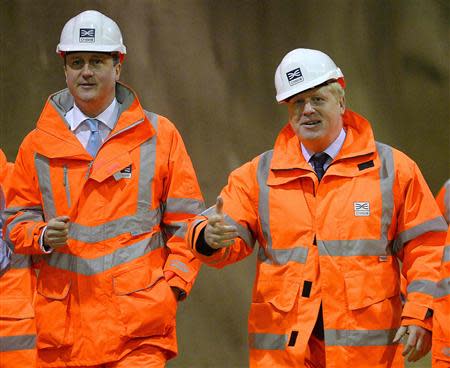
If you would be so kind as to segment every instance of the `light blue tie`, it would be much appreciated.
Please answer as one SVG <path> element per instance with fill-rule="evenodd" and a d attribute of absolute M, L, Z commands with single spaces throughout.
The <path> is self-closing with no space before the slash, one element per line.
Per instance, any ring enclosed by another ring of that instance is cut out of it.
<path fill-rule="evenodd" d="M 95 157 L 99 149 L 102 142 L 101 139 L 99 129 L 99 121 L 95 119 L 86 119 L 85 121 L 91 132 L 86 148 L 86 150 L 90 153 L 92 157 Z"/>

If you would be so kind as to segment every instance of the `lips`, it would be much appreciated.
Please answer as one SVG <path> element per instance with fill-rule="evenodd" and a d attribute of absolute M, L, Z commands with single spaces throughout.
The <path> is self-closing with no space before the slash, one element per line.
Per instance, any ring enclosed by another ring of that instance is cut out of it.
<path fill-rule="evenodd" d="M 304 122 L 300 125 L 309 126 L 315 126 L 321 123 L 321 121 L 319 120 L 314 120 L 310 121 Z"/>

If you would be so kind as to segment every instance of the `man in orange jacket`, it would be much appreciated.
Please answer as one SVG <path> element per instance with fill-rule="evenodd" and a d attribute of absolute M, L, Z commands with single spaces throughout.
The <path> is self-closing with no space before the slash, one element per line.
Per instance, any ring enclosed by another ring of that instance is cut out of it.
<path fill-rule="evenodd" d="M 296 49 L 287 54 L 278 66 L 275 76 L 277 101 L 287 106 L 290 121 L 281 131 L 272 149 L 232 172 L 215 205 L 190 223 L 187 240 L 200 260 L 217 268 L 239 261 L 251 253 L 256 240 L 259 245 L 257 268 L 249 317 L 250 367 L 403 367 L 405 355 L 411 362 L 419 359 L 431 349 L 432 300 L 447 226 L 417 165 L 401 151 L 375 141 L 369 121 L 345 107 L 343 74 L 328 55 L 316 50 Z M 400 272 L 406 277 L 408 284 L 406 303 L 403 307 L 400 297 Z"/>
<path fill-rule="evenodd" d="M 177 301 L 184 299 L 192 287 L 200 265 L 184 242 L 187 219 L 204 210 L 203 200 L 191 161 L 178 131 L 168 119 L 143 109 L 135 93 L 119 81 L 123 58 L 126 52 L 119 27 L 113 20 L 96 11 L 85 11 L 71 19 L 64 25 L 57 51 L 63 58 L 67 88 L 50 96 L 38 120 L 36 128 L 22 142 L 15 165 L 14 186 L 8 193 L 7 232 L 9 245 L 19 254 L 39 254 L 42 258 L 37 283 L 36 312 L 38 364 L 42 367 L 58 367 L 83 366 L 109 368 L 140 367 L 164 367 L 167 360 L 177 355 L 176 330 Z"/>
<path fill-rule="evenodd" d="M 36 274 L 32 266 L 31 256 L 12 253 L 0 235 L 0 368 L 31 368 L 36 366 L 36 331 L 32 304 L 34 299 L 36 283 Z M 11 184 L 11 179 L 10 175 L 13 165 L 7 162 L 4 153 L 0 149 L 0 209 L 4 210 L 4 193 Z M 3 227 L 3 221 L 0 217 L 1 227 Z"/>
<path fill-rule="evenodd" d="M 432 366 L 435 368 L 445 368 L 450 366 L 450 329 L 449 325 L 450 305 L 450 228 L 447 234 L 442 260 L 440 278 L 438 282 L 435 294 L 434 305 L 432 344 Z M 448 179 L 441 188 L 436 197 L 438 205 L 447 222 L 450 223 L 450 179 Z"/>

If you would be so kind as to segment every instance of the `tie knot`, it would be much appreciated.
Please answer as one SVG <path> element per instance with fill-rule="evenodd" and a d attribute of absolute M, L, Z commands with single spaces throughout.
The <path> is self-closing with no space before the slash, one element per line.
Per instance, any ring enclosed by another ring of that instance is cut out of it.
<path fill-rule="evenodd" d="M 325 163 L 330 156 L 326 153 L 325 152 L 321 152 L 313 155 L 312 156 L 310 159 L 310 161 L 312 161 L 314 166 L 318 165 L 319 166 L 323 167 Z"/>
<path fill-rule="evenodd" d="M 96 119 L 87 119 L 85 120 L 87 124 L 90 131 L 93 132 L 98 132 L 99 130 L 99 121 Z"/>
<path fill-rule="evenodd" d="M 330 156 L 327 153 L 323 152 L 322 152 L 314 154 L 310 159 L 310 163 L 311 162 L 318 177 L 319 181 L 321 180 L 325 172 L 324 167 L 324 165 L 327 160 Z"/>

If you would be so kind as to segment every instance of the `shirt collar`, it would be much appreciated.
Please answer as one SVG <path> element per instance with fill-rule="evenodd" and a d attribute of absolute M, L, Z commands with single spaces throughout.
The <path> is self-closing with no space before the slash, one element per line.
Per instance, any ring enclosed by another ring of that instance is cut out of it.
<path fill-rule="evenodd" d="M 117 118 L 119 110 L 119 104 L 116 98 L 114 98 L 111 104 L 101 113 L 94 118 L 100 121 L 104 124 L 111 130 L 113 129 L 116 123 Z M 74 102 L 73 108 L 66 114 L 66 118 L 70 124 L 71 131 L 75 131 L 80 125 L 83 122 L 87 119 L 89 119 L 78 107 Z"/>
<path fill-rule="evenodd" d="M 340 133 L 338 136 L 323 152 L 327 153 L 331 158 L 333 160 L 338 154 L 343 145 L 346 136 L 346 132 L 342 127 Z M 304 157 L 308 163 L 311 157 L 315 152 L 309 151 L 301 142 L 301 150 Z"/>

